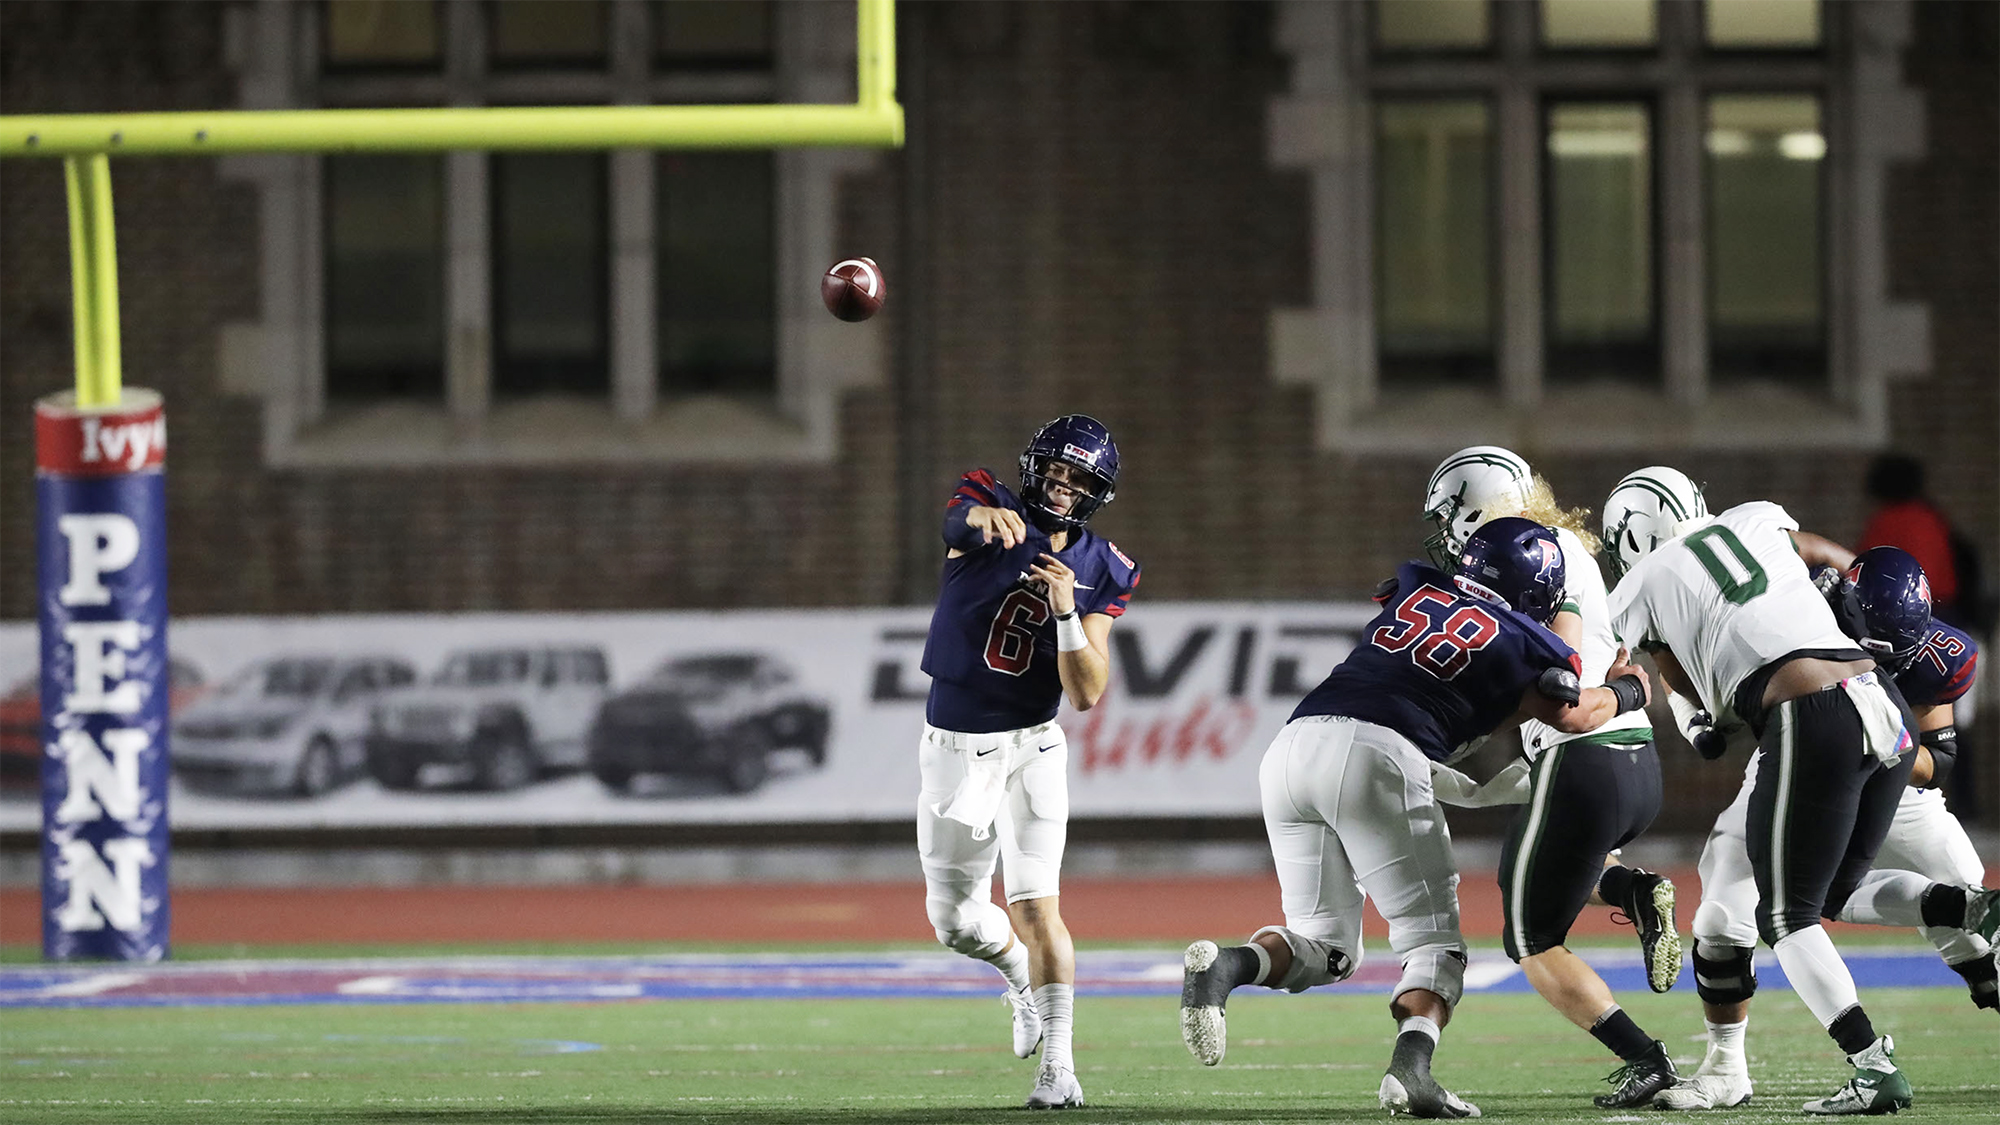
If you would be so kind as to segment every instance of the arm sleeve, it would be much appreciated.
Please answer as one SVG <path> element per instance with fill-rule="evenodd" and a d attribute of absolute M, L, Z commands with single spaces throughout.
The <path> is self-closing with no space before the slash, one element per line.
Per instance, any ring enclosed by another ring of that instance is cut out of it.
<path fill-rule="evenodd" d="M 997 482 L 988 470 L 976 469 L 964 474 L 945 507 L 942 535 L 945 545 L 952 549 L 969 552 L 985 545 L 980 533 L 967 526 L 966 518 L 973 507 L 1004 507 Z"/>

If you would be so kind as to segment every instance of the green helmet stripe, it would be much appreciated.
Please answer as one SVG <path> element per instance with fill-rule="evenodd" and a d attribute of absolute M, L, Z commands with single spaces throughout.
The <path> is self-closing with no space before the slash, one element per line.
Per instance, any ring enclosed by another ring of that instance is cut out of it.
<path fill-rule="evenodd" d="M 1633 474 L 1620 483 L 1620 488 L 1633 487 L 1655 494 L 1677 519 L 1688 519 L 1691 515 L 1688 509 L 1674 493 L 1671 485 L 1656 478 L 1639 474 Z"/>
<path fill-rule="evenodd" d="M 1472 465 L 1488 465 L 1501 468 L 1525 484 L 1528 477 L 1521 471 L 1526 465 L 1517 458 L 1511 458 L 1489 453 L 1478 453 L 1455 457 L 1439 466 L 1434 472 L 1427 485 L 1427 493 L 1437 488 L 1443 477 L 1453 470 Z"/>

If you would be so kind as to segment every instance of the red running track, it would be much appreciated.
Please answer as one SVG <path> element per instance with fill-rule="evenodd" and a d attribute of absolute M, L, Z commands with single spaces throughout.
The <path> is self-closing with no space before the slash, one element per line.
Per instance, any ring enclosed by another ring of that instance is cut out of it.
<path fill-rule="evenodd" d="M 929 943 L 935 940 L 924 911 L 923 887 L 912 883 L 399 887 L 395 888 L 175 889 L 172 898 L 172 941 L 178 944 L 613 942 Z M 1085 942 L 1182 942 L 1192 938 L 1246 936 L 1260 926 L 1282 921 L 1275 875 L 1131 879 L 1065 878 L 1061 910 L 1074 937 Z M 1460 887 L 1464 928 L 1470 938 L 1497 939 L 1500 932 L 1501 896 L 1490 871 L 1467 874 Z M 40 945 L 40 903 L 37 889 L 0 889 L 0 945 Z M 1588 907 L 1572 932 L 1580 936 L 1631 934 L 1602 907 Z M 1680 927 L 1685 931 L 1699 889 L 1692 869 L 1668 872 L 1681 889 Z M 1366 934 L 1386 938 L 1386 929 L 1370 907 Z"/>

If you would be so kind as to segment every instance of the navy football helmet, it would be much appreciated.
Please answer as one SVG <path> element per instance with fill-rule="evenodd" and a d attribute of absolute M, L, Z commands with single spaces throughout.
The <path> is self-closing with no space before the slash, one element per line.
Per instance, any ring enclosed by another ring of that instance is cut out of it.
<path fill-rule="evenodd" d="M 1120 457 L 1108 429 L 1096 419 L 1078 413 L 1056 418 L 1040 427 L 1020 457 L 1021 497 L 1033 523 L 1046 534 L 1078 530 L 1103 506 L 1114 498 Z M 1075 494 L 1067 511 L 1058 511 L 1049 501 L 1049 467 L 1060 462 L 1083 472 L 1085 483 L 1064 485 Z"/>
<path fill-rule="evenodd" d="M 1564 601 L 1566 568 L 1561 548 L 1553 532 L 1541 524 L 1523 517 L 1502 517 L 1483 524 L 1466 540 L 1453 581 L 1461 591 L 1486 600 L 1499 602 L 1545 625 L 1552 621 Z"/>
<path fill-rule="evenodd" d="M 1931 590 L 1922 567 L 1912 555 L 1896 547 L 1880 546 L 1859 553 L 1847 574 L 1866 634 L 1855 640 L 1892 671 L 1899 671 L 1911 662 L 1929 634 L 1933 610 Z"/>

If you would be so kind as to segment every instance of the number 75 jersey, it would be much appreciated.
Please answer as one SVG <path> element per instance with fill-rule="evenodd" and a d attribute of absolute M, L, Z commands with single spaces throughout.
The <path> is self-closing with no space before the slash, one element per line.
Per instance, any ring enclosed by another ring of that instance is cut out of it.
<path fill-rule="evenodd" d="M 1759 500 L 1728 509 L 1703 526 L 1658 547 L 1630 570 L 1611 593 L 1609 604 L 1613 631 L 1621 643 L 1640 650 L 1670 649 L 1710 714 L 1725 723 L 1737 720 L 1734 693 L 1748 676 L 1785 655 L 1801 651 L 1859 655 L 1855 643 L 1842 632 L 1789 535 L 1799 524 L 1779 505 Z"/>

